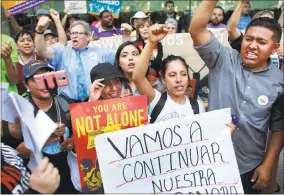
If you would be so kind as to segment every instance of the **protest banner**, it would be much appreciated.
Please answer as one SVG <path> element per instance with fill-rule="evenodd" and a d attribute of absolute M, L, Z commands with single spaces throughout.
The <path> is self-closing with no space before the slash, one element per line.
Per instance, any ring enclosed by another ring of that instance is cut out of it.
<path fill-rule="evenodd" d="M 116 99 L 104 100 L 82 103 L 70 104 L 70 110 L 73 134 L 76 151 L 79 170 L 82 190 L 84 192 L 94 192 L 100 188 L 102 183 L 100 173 L 98 169 L 98 165 L 94 140 L 98 134 L 121 130 L 131 127 L 140 126 L 148 123 L 147 106 L 147 100 L 146 96 L 131 97 L 121 98 Z"/>
<path fill-rule="evenodd" d="M 113 132 L 96 137 L 95 142 L 97 148 L 97 152 L 105 193 L 139 193 L 156 194 L 160 193 L 191 194 L 239 194 L 244 193 L 243 190 L 237 163 L 230 135 L 230 128 L 224 124 L 231 121 L 230 113 L 230 109 L 223 109 L 179 119 L 170 120 L 141 127 L 137 127 L 118 132 Z"/>
<path fill-rule="evenodd" d="M 121 6 L 121 0 L 90 0 L 89 5 L 89 12 L 95 13 L 95 14 L 99 15 L 101 11 L 107 10 L 113 13 L 114 17 L 117 18 L 119 17 Z"/>
<path fill-rule="evenodd" d="M 83 14 L 87 13 L 87 6 L 86 1 L 75 1 L 65 0 L 64 2 L 65 8 L 68 8 L 68 14 Z"/>
<path fill-rule="evenodd" d="M 175 34 L 168 34 L 161 42 L 163 46 L 163 58 L 165 58 L 169 55 L 177 55 L 183 57 L 187 63 L 194 72 L 200 72 L 200 76 L 201 79 L 209 73 L 209 68 L 205 67 L 200 71 L 200 70 L 204 65 L 203 61 L 195 50 L 193 46 L 193 42 L 191 37 L 189 33 L 179 33 Z M 91 47 L 97 47 L 117 49 L 125 40 L 120 36 L 115 36 L 111 37 L 101 38 L 95 41 L 91 41 L 89 45 Z M 230 47 L 228 40 L 228 34 L 226 29 L 218 30 L 211 31 L 221 43 L 228 47 Z M 136 37 L 130 37 L 132 41 L 136 40 Z M 193 73 L 190 69 L 190 75 L 192 79 L 192 73 Z M 153 51 L 154 56 L 156 51 Z"/>
<path fill-rule="evenodd" d="M 13 15 L 15 15 L 31 8 L 33 8 L 39 5 L 47 2 L 48 0 L 21 0 L 17 1 L 2 1 L 2 6 L 7 10 L 11 11 Z"/>

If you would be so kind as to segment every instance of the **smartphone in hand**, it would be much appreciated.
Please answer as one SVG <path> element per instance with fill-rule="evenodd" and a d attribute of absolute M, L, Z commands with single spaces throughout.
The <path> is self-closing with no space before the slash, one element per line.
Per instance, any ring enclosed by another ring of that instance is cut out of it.
<path fill-rule="evenodd" d="M 67 79 L 66 72 L 64 71 L 57 71 L 55 72 L 48 72 L 43 74 L 35 75 L 34 78 L 36 84 L 38 89 L 40 90 L 44 90 L 47 89 L 45 84 L 44 80 L 46 80 L 48 88 L 53 89 L 57 84 L 57 87 L 65 86 L 68 85 L 68 81 Z"/>

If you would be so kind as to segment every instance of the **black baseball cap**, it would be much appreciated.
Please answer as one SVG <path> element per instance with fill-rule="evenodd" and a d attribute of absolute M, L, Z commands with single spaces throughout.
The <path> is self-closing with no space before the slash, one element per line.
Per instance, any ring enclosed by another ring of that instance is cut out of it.
<path fill-rule="evenodd" d="M 25 80 L 28 79 L 34 75 L 38 70 L 45 69 L 49 71 L 54 71 L 54 69 L 48 65 L 48 63 L 44 61 L 37 61 L 27 64 L 25 64 L 23 68 L 23 76 Z"/>
<path fill-rule="evenodd" d="M 126 79 L 122 73 L 115 67 L 112 64 L 108 63 L 99 63 L 97 66 L 93 67 L 90 74 L 92 84 L 95 80 L 99 79 L 104 78 L 104 81 L 102 82 L 106 83 L 110 80 L 115 78 Z"/>

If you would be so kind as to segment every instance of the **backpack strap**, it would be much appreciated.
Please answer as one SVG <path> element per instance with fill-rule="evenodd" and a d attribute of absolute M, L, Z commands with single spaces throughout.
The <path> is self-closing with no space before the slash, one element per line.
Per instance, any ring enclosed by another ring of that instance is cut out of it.
<path fill-rule="evenodd" d="M 71 121 L 70 112 L 69 105 L 68 103 L 63 97 L 59 96 L 55 96 L 55 97 L 58 102 L 58 103 L 65 114 L 67 121 L 69 122 Z"/>
<path fill-rule="evenodd" d="M 151 114 L 151 116 L 150 123 L 152 124 L 154 123 L 161 112 L 164 106 L 167 99 L 167 92 L 164 92 L 161 96 L 158 102 L 155 106 Z"/>
<path fill-rule="evenodd" d="M 193 110 L 194 114 L 199 114 L 199 105 L 197 100 L 195 99 L 193 99 L 189 98 L 190 103 Z"/>

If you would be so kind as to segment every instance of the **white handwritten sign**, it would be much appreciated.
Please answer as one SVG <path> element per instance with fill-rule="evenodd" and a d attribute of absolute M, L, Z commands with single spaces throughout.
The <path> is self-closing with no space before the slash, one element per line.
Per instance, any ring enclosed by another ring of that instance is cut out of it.
<path fill-rule="evenodd" d="M 86 1 L 74 1 L 66 0 L 64 1 L 65 7 L 66 8 L 70 9 L 69 10 L 68 14 L 82 14 L 87 13 L 87 8 Z"/>
<path fill-rule="evenodd" d="M 228 194 L 244 193 L 232 143 L 229 129 L 225 124 L 230 120 L 230 108 L 179 119 L 170 120 L 165 122 L 154 124 L 101 135 L 96 138 L 97 152 L 105 193 L 142 193 L 155 194 L 159 193 L 192 194 L 204 193 L 209 194 L 213 193 Z"/>

